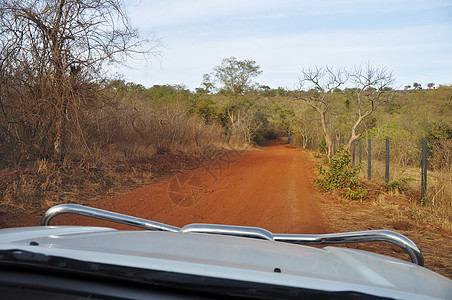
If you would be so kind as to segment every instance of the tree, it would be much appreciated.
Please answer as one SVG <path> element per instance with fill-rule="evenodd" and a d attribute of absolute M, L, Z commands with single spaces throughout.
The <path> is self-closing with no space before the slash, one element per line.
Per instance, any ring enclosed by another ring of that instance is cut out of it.
<path fill-rule="evenodd" d="M 208 91 L 213 90 L 213 87 L 230 95 L 236 96 L 245 94 L 253 90 L 257 85 L 251 79 L 259 75 L 263 72 L 254 60 L 245 60 L 241 61 L 234 57 L 232 57 L 223 59 L 221 65 L 215 67 L 212 73 L 203 75 L 203 85 Z"/>
<path fill-rule="evenodd" d="M 357 134 L 357 129 L 363 120 L 374 112 L 382 104 L 392 100 L 394 95 L 394 91 L 391 87 L 395 80 L 392 72 L 388 71 L 384 68 L 374 67 L 368 64 L 367 64 L 365 68 L 358 67 L 349 73 L 349 77 L 356 87 L 355 97 L 356 105 L 356 119 L 351 131 L 351 135 L 346 145 L 346 149 L 350 150 L 353 142 L 361 137 L 362 133 Z"/>
<path fill-rule="evenodd" d="M 320 116 L 320 120 L 326 144 L 325 151 L 329 160 L 332 155 L 332 143 L 330 123 L 328 113 L 331 112 L 332 106 L 340 99 L 336 96 L 338 88 L 348 82 L 352 83 L 354 87 L 351 94 L 352 98 L 347 104 L 348 108 L 351 112 L 352 123 L 350 136 L 346 145 L 346 150 L 350 150 L 352 143 L 361 137 L 362 133 L 358 133 L 358 128 L 362 124 L 363 120 L 373 113 L 380 105 L 393 99 L 394 90 L 391 87 L 394 81 L 393 74 L 384 68 L 373 67 L 368 64 L 364 67 L 357 67 L 350 71 L 338 70 L 334 70 L 329 67 L 309 69 L 304 69 L 299 77 L 299 83 L 302 88 L 307 86 L 308 91 L 300 91 L 297 98 L 303 100 L 315 110 Z"/>
<path fill-rule="evenodd" d="M 215 85 L 212 79 L 212 75 L 210 74 L 204 74 L 203 76 L 203 80 L 200 88 L 196 88 L 196 92 L 199 94 L 210 94 L 215 89 Z"/>
<path fill-rule="evenodd" d="M 214 67 L 212 72 L 208 74 L 204 74 L 203 79 L 202 87 L 198 89 L 198 93 L 208 93 L 216 90 L 228 97 L 228 102 L 224 109 L 228 119 L 227 135 L 231 137 L 231 134 L 242 135 L 245 141 L 249 143 L 252 139 L 258 128 L 257 124 L 261 124 L 260 114 L 247 94 L 255 90 L 259 86 L 252 79 L 262 73 L 260 67 L 252 60 L 245 60 L 241 61 L 234 57 L 223 59 L 221 65 Z"/>
<path fill-rule="evenodd" d="M 427 86 L 430 90 L 431 89 L 436 85 L 433 83 L 428 83 Z"/>
<path fill-rule="evenodd" d="M 42 150 L 44 155 L 58 160 L 64 158 L 69 138 L 69 123 L 75 124 L 80 123 L 81 108 L 92 95 L 94 90 L 91 84 L 101 75 L 102 67 L 107 63 L 119 63 L 126 57 L 136 54 L 156 54 L 160 41 L 153 39 L 152 46 L 146 49 L 142 47 L 147 40 L 140 40 L 136 30 L 131 27 L 120 0 L 47 0 L 0 0 L 0 34 L 1 40 L 0 61 L 0 79 L 4 85 L 5 92 L 0 104 L 4 108 L 1 123 L 10 125 L 1 127 L 5 134 L 15 139 L 17 143 L 34 145 Z M 14 104 L 15 99 L 22 101 L 20 106 Z M 72 134 L 77 130 L 71 127 Z"/>
<path fill-rule="evenodd" d="M 413 88 L 416 89 L 420 89 L 418 90 L 422 89 L 422 85 L 416 82 L 413 83 Z"/>
<path fill-rule="evenodd" d="M 329 128 L 329 122 L 327 117 L 327 113 L 330 109 L 335 98 L 332 96 L 332 92 L 337 89 L 345 83 L 347 79 L 347 73 L 341 69 L 336 71 L 329 67 L 320 68 L 309 69 L 303 69 L 299 76 L 300 90 L 307 86 L 307 92 L 300 92 L 297 98 L 303 100 L 315 110 L 320 116 L 320 120 L 326 144 L 325 150 L 328 158 L 331 158 L 333 150 L 333 143 Z"/>
<path fill-rule="evenodd" d="M 239 111 L 241 116 L 240 121 L 235 123 L 235 129 L 239 135 L 243 136 L 245 143 L 251 144 L 254 137 L 256 137 L 256 132 L 265 125 L 266 121 L 266 117 L 261 110 L 260 106 L 253 103 L 248 102 L 247 105 L 241 106 Z"/>
<path fill-rule="evenodd" d="M 301 144 L 302 148 L 307 149 L 308 143 L 317 140 L 321 140 L 318 138 L 322 135 L 317 124 L 318 122 L 318 117 L 314 114 L 312 114 L 312 110 L 305 106 L 305 107 L 297 109 L 296 114 L 296 118 L 292 127 L 295 137 L 301 140 Z"/>

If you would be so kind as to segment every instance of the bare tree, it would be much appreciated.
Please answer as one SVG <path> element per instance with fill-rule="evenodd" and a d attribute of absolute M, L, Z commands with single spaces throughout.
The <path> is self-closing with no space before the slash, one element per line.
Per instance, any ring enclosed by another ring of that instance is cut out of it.
<path fill-rule="evenodd" d="M 159 44 L 157 39 L 152 40 L 149 48 L 145 49 L 146 40 L 140 40 L 137 31 L 131 27 L 121 0 L 0 0 L 0 42 L 2 46 L 0 50 L 0 79 L 6 88 L 0 99 L 0 105 L 4 108 L 2 112 L 2 130 L 19 142 L 33 144 L 39 148 L 45 148 L 44 155 L 59 159 L 64 157 L 68 141 L 69 130 L 68 123 L 77 124 L 81 106 L 89 100 L 94 88 L 91 84 L 99 76 L 103 66 L 108 63 L 117 63 L 123 61 L 125 57 L 141 54 L 146 56 L 157 52 Z M 34 131 L 32 135 L 24 136 L 18 128 Z M 14 97 L 22 101 L 19 106 L 14 104 Z"/>
<path fill-rule="evenodd" d="M 240 107 L 240 112 L 241 118 L 239 123 L 235 123 L 235 128 L 238 133 L 244 137 L 244 142 L 250 144 L 257 131 L 261 128 L 264 123 L 264 117 L 259 109 L 256 105 L 251 105 L 245 106 Z"/>
<path fill-rule="evenodd" d="M 326 156 L 331 159 L 333 148 L 333 144 L 329 119 L 329 113 L 333 105 L 338 99 L 333 92 L 340 87 L 349 82 L 354 85 L 354 91 L 352 99 L 354 103 L 350 108 L 354 117 L 353 125 L 351 129 L 351 133 L 345 147 L 349 151 L 353 142 L 361 137 L 362 133 L 358 133 L 358 129 L 363 120 L 370 115 L 382 104 L 393 99 L 393 91 L 391 86 L 394 82 L 394 77 L 392 73 L 383 68 L 374 67 L 368 64 L 364 67 L 355 67 L 352 71 L 334 70 L 329 67 L 308 69 L 304 69 L 299 77 L 299 82 L 302 89 L 308 87 L 304 92 L 301 89 L 297 97 L 305 102 L 318 112 L 326 144 Z"/>
<path fill-rule="evenodd" d="M 331 108 L 332 104 L 335 99 L 332 95 L 333 91 L 343 85 L 347 79 L 347 72 L 340 70 L 336 71 L 329 67 L 320 68 L 316 68 L 310 69 L 303 69 L 299 77 L 299 81 L 301 89 L 307 86 L 307 91 L 305 92 L 300 91 L 297 97 L 302 100 L 303 100 L 315 110 L 320 116 L 320 120 L 326 144 L 325 152 L 328 158 L 332 157 L 333 146 L 333 142 L 331 137 L 327 115 L 328 112 Z"/>
<path fill-rule="evenodd" d="M 296 108 L 296 118 L 293 125 L 293 129 L 295 129 L 296 133 L 296 137 L 301 139 L 301 145 L 304 150 L 310 141 L 318 140 L 318 137 L 322 135 L 321 131 L 318 126 L 318 116 L 312 114 L 312 110 L 306 107 L 301 108 Z"/>
<path fill-rule="evenodd" d="M 392 86 L 395 80 L 392 73 L 384 68 L 373 67 L 367 63 L 366 68 L 358 67 L 349 72 L 349 78 L 356 88 L 355 92 L 356 110 L 356 120 L 351 130 L 351 134 L 346 145 L 346 149 L 350 150 L 353 142 L 361 137 L 362 133 L 357 133 L 357 129 L 363 120 L 374 112 L 383 103 L 393 100 L 394 96 L 394 92 Z"/>

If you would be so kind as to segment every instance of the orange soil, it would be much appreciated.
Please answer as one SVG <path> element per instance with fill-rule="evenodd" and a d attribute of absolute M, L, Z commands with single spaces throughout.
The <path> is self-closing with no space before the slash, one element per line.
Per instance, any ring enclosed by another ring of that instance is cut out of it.
<path fill-rule="evenodd" d="M 262 227 L 276 233 L 327 233 L 329 230 L 317 205 L 318 199 L 312 183 L 313 166 L 308 159 L 309 152 L 292 149 L 278 143 L 272 143 L 267 146 L 264 151 L 230 152 L 215 160 L 203 162 L 200 168 L 180 174 L 165 177 L 157 183 L 111 198 L 92 203 L 91 206 L 178 226 L 194 223 L 211 223 Z M 57 225 L 68 224 L 99 225 L 124 228 L 124 226 L 73 215 L 63 215 L 55 218 L 51 223 Z"/>
<path fill-rule="evenodd" d="M 449 233 L 433 231 L 429 224 L 416 226 L 411 221 L 407 221 L 413 228 L 398 228 L 390 217 L 392 211 L 355 201 L 347 201 L 331 195 L 322 195 L 315 190 L 313 182 L 315 160 L 313 160 L 309 151 L 294 149 L 275 142 L 270 144 L 262 151 L 230 151 L 214 160 L 207 159 L 200 163 L 200 168 L 173 175 L 166 175 L 160 178 L 158 182 L 118 196 L 105 197 L 87 202 L 89 206 L 135 216 L 181 227 L 191 223 L 208 223 L 253 226 L 264 228 L 276 233 L 323 233 L 379 229 L 400 230 L 422 248 L 425 257 L 426 267 L 452 279 L 452 264 L 450 248 L 452 238 Z M 80 216 L 64 214 L 51 221 L 51 225 L 89 225 L 138 230 L 138 228 Z M 371 251 L 408 260 L 408 256 L 400 251 L 397 247 L 378 242 L 371 244 L 350 244 L 349 247 Z M 33 210 L 8 219 L 7 227 L 30 226 L 37 226 L 41 215 L 39 211 Z M 327 216 L 328 225 L 322 216 Z"/>

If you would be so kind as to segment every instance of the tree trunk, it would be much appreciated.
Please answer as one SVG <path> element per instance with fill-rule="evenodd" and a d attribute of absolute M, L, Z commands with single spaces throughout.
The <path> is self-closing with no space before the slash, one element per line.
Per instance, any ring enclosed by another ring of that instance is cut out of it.
<path fill-rule="evenodd" d="M 362 134 L 356 134 L 356 129 L 364 118 L 371 114 L 368 112 L 367 111 L 364 115 L 360 116 L 359 117 L 352 128 L 351 133 L 351 135 L 346 145 L 346 146 L 345 150 L 350 152 L 352 145 L 354 141 L 359 139 L 360 138 Z"/>
<path fill-rule="evenodd" d="M 333 154 L 333 145 L 331 137 L 327 127 L 327 124 L 325 116 L 326 111 L 322 111 L 318 110 L 319 114 L 320 112 L 321 119 L 321 123 L 325 140 L 326 144 L 325 151 L 326 156 L 328 160 L 329 161 L 330 161 Z"/>

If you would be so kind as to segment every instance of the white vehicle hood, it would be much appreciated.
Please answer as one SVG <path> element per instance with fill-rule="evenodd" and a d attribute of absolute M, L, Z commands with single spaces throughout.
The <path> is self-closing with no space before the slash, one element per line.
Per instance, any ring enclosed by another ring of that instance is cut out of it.
<path fill-rule="evenodd" d="M 77 226 L 49 226 L 41 227 L 0 229 L 0 251 L 15 249 L 91 262 L 220 278 L 263 283 L 335 292 L 352 291 L 378 296 L 400 299 L 452 299 L 452 281 L 416 264 L 389 257 L 362 251 L 339 247 L 331 247 L 317 248 L 256 239 L 208 234 L 146 231 L 119 231 L 109 228 Z"/>

